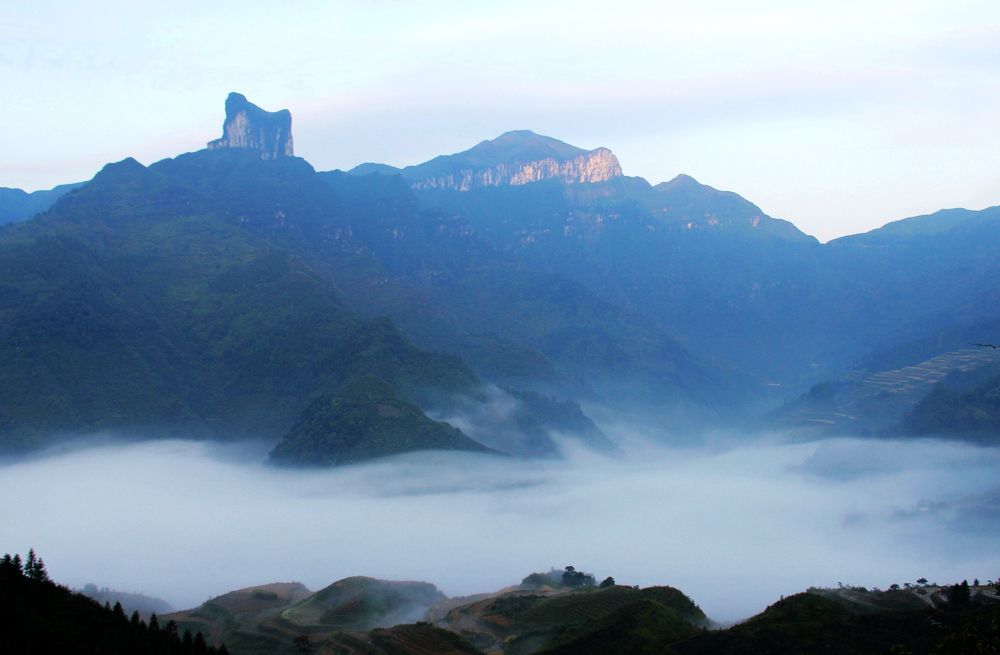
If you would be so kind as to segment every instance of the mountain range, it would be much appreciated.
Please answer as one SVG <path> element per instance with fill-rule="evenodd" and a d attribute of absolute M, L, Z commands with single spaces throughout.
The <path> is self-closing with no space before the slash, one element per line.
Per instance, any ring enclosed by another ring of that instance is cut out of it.
<path fill-rule="evenodd" d="M 275 459 L 305 463 L 345 462 L 426 447 L 463 447 L 531 456 L 556 453 L 554 434 L 569 434 L 596 448 L 613 448 L 577 404 L 642 414 L 672 428 L 740 421 L 766 413 L 766 424 L 797 431 L 830 420 L 836 429 L 916 430 L 913 413 L 932 387 L 869 393 L 862 381 L 935 359 L 933 381 L 992 364 L 948 356 L 969 347 L 954 334 L 979 342 L 1000 338 L 999 208 L 943 211 L 823 244 L 734 193 L 711 188 L 684 174 L 659 185 L 625 175 L 608 148 L 583 149 L 526 130 L 512 131 L 463 151 L 404 168 L 368 163 L 347 171 L 319 172 L 294 154 L 290 112 L 266 112 L 235 92 L 227 98 L 223 135 L 202 150 L 144 166 L 132 159 L 108 165 L 89 182 L 32 194 L 4 189 L 0 196 L 0 297 L 0 379 L 7 393 L 0 406 L 0 449 L 32 449 L 78 433 L 182 434 L 234 438 L 253 436 L 280 442 Z M 996 426 L 996 405 L 979 403 L 976 426 Z M 458 429 L 439 420 L 460 414 L 479 420 Z M 962 432 L 958 419 L 941 419 L 932 430 Z M 862 416 L 860 425 L 816 414 Z"/>
<path fill-rule="evenodd" d="M 886 653 L 937 655 L 995 652 L 1000 604 L 995 583 L 964 582 L 943 586 L 922 581 L 882 590 L 859 587 L 815 588 L 780 599 L 747 621 L 724 628 L 713 623 L 693 600 L 680 590 L 669 586 L 635 587 L 617 584 L 609 575 L 598 585 L 593 576 L 571 568 L 527 575 L 520 584 L 468 597 L 450 598 L 428 582 L 383 580 L 358 576 L 339 580 L 315 592 L 296 582 L 262 584 L 218 595 L 189 610 L 158 616 L 134 613 L 130 622 L 119 603 L 112 609 L 49 581 L 44 570 L 21 573 L 19 560 L 8 558 L 0 568 L 0 606 L 5 637 L 17 652 L 159 652 L 256 654 L 317 652 L 358 655 L 472 655 L 495 652 L 510 655 L 585 655 L 603 653 L 727 655 L 737 653 L 882 655 Z"/>

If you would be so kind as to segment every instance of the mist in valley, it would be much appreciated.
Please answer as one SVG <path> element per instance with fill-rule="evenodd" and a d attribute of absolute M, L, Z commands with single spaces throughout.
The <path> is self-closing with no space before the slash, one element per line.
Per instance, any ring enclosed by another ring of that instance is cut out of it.
<path fill-rule="evenodd" d="M 696 446 L 668 447 L 625 428 L 600 427 L 624 448 L 621 456 L 601 456 L 565 440 L 563 459 L 535 460 L 445 452 L 425 452 L 333 469 L 287 469 L 263 464 L 269 446 L 176 440 L 127 443 L 105 440 L 0 463 L 0 548 L 8 552 L 39 551 L 54 579 L 78 589 L 87 583 L 162 597 L 176 607 L 190 607 L 232 589 L 275 581 L 301 581 L 314 590 L 351 575 L 430 581 L 452 596 L 490 591 L 519 582 L 528 573 L 567 565 L 627 584 L 668 584 L 684 590 L 716 621 L 735 621 L 755 613 L 779 598 L 813 586 L 859 585 L 885 587 L 923 577 L 944 583 L 967 578 L 993 579 L 1000 570 L 1000 494 L 996 480 L 1000 451 L 959 442 L 835 439 L 800 444 L 778 436 L 750 439 L 719 433 Z"/>

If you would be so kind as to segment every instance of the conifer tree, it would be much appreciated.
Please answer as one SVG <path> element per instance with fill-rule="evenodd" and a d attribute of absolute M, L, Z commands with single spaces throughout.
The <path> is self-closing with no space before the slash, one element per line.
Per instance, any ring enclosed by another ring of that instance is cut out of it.
<path fill-rule="evenodd" d="M 34 578 L 36 566 L 36 554 L 32 547 L 29 551 L 27 559 L 23 567 L 23 571 L 25 576 L 32 579 Z"/>

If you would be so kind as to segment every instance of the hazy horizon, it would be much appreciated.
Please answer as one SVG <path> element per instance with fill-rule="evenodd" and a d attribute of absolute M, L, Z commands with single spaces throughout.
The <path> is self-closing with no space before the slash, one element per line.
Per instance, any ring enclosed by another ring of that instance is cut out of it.
<path fill-rule="evenodd" d="M 232 590 L 277 581 L 301 581 L 315 591 L 348 575 L 427 580 L 452 596 L 491 591 L 517 583 L 530 572 L 568 565 L 627 584 L 676 586 L 693 598 L 713 620 L 728 622 L 748 617 L 779 598 L 815 586 L 853 585 L 886 587 L 925 577 L 944 584 L 975 576 L 985 580 L 1000 568 L 996 524 L 998 493 L 994 474 L 1000 451 L 959 442 L 832 439 L 808 443 L 718 435 L 699 447 L 673 448 L 648 442 L 644 435 L 615 432 L 629 452 L 619 460 L 573 450 L 564 461 L 528 461 L 459 453 L 429 452 L 334 469 L 292 470 L 261 465 L 266 447 L 175 440 L 79 445 L 33 457 L 0 462 L 0 494 L 15 501 L 0 508 L 4 550 L 24 552 L 34 546 L 56 581 L 78 588 L 88 583 L 161 597 L 180 609 Z"/>
<path fill-rule="evenodd" d="M 1000 6 L 982 1 L 960 3 L 822 2 L 808 5 L 776 1 L 749 7 L 733 2 L 691 4 L 626 1 L 610 10 L 604 3 L 518 3 L 484 7 L 452 2 L 308 3 L 286 11 L 261 3 L 182 3 L 156 8 L 115 1 L 83 6 L 59 1 L 6 8 L 0 31 L 0 70 L 16 93 L 0 109 L 5 124 L 13 125 L 0 169 L 0 185 L 36 190 L 90 178 L 105 163 L 133 156 L 145 163 L 197 149 L 220 134 L 222 102 L 229 91 L 239 91 L 264 108 L 292 110 L 297 153 L 324 171 L 374 161 L 400 166 L 459 151 L 510 129 L 528 128 L 585 148 L 611 147 L 627 173 L 658 183 L 684 172 L 713 187 L 734 191 L 821 240 L 869 230 L 890 221 L 949 207 L 980 208 L 1000 203 L 999 125 L 993 116 L 1000 94 L 995 78 Z"/>

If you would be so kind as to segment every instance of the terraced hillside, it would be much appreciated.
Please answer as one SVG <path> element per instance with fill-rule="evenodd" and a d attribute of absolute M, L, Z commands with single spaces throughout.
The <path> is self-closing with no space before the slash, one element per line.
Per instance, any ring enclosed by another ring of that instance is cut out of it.
<path fill-rule="evenodd" d="M 929 391 L 931 386 L 954 372 L 968 372 L 1000 361 L 1000 350 L 981 348 L 973 348 L 948 352 L 915 365 L 893 370 L 882 371 L 869 375 L 861 380 L 862 387 L 869 393 L 886 392 L 919 399 Z"/>
<path fill-rule="evenodd" d="M 950 351 L 910 365 L 892 369 L 875 371 L 856 370 L 832 381 L 816 385 L 807 393 L 775 413 L 772 425 L 780 429 L 794 430 L 797 434 L 814 435 L 844 434 L 850 435 L 887 434 L 897 430 L 904 416 L 935 388 L 937 383 L 960 376 L 973 374 L 1000 366 L 1000 350 L 970 347 Z"/>

